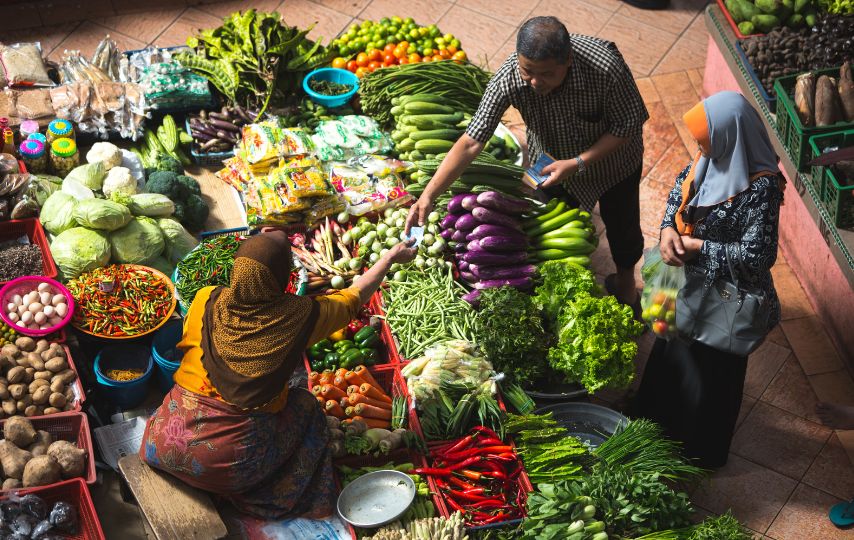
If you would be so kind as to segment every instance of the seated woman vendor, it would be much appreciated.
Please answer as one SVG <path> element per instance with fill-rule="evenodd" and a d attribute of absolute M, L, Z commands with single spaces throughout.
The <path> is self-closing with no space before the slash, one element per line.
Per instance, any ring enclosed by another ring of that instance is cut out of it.
<path fill-rule="evenodd" d="M 236 252 L 230 287 L 204 287 L 197 294 L 184 321 L 183 339 L 178 345 L 184 354 L 174 385 L 147 424 L 140 455 L 149 465 L 167 472 L 191 485 L 228 499 L 240 511 L 265 519 L 292 517 L 322 518 L 333 514 L 335 498 L 326 420 L 314 397 L 305 389 L 288 387 L 289 378 L 300 363 L 305 348 L 346 325 L 380 285 L 391 264 L 413 261 L 416 251 L 402 243 L 390 250 L 351 287 L 317 299 L 284 293 L 292 267 L 289 241 L 283 232 L 269 232 L 247 239 Z"/>

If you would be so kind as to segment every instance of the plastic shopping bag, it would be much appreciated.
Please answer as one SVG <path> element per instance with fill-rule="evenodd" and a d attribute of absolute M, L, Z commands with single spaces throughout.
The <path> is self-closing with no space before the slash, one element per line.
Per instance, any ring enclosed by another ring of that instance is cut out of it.
<path fill-rule="evenodd" d="M 642 318 L 650 327 L 656 336 L 667 339 L 676 336 L 676 296 L 685 283 L 684 268 L 666 265 L 661 257 L 659 246 L 657 245 L 645 253 L 642 274 L 644 281 L 644 288 L 641 296 Z"/>

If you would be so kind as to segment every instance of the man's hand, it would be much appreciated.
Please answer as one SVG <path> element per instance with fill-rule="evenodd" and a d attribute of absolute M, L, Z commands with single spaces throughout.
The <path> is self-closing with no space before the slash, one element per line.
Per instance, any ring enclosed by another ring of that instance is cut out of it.
<path fill-rule="evenodd" d="M 405 233 L 408 235 L 412 226 L 424 226 L 430 213 L 433 209 L 433 203 L 429 198 L 422 195 L 409 210 L 405 225 Z"/>
<path fill-rule="evenodd" d="M 554 186 L 567 179 L 577 172 L 578 166 L 576 159 L 572 159 L 556 161 L 543 168 L 542 173 L 549 175 L 549 178 L 543 182 L 540 187 L 547 188 Z"/>
<path fill-rule="evenodd" d="M 675 229 L 671 227 L 667 227 L 661 230 L 660 243 L 660 251 L 663 261 L 668 265 L 680 267 L 684 264 L 682 257 L 684 257 L 686 252 L 683 243 L 683 239 Z"/>
<path fill-rule="evenodd" d="M 390 264 L 398 263 L 399 264 L 405 264 L 415 260 L 417 253 L 417 248 L 411 247 L 415 244 L 415 239 L 411 239 L 401 242 L 389 249 L 385 256 Z"/>

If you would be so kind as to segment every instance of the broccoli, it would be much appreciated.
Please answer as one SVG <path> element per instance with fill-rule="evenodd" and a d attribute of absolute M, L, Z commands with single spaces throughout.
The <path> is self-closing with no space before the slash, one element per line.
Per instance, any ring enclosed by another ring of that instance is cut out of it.
<path fill-rule="evenodd" d="M 171 156 L 164 153 L 159 153 L 155 159 L 155 164 L 154 168 L 158 171 L 169 171 L 175 173 L 176 175 L 180 175 L 184 174 L 184 170 L 180 162 Z"/>
<path fill-rule="evenodd" d="M 155 171 L 149 178 L 146 184 L 146 190 L 151 193 L 158 193 L 166 196 L 175 201 L 182 200 L 185 198 L 181 196 L 182 185 L 178 180 L 178 175 L 170 171 Z"/>
<path fill-rule="evenodd" d="M 173 215 L 171 216 L 175 221 L 183 222 L 185 217 L 186 212 L 186 208 L 184 203 L 179 202 L 175 202 L 175 209 Z"/>
<path fill-rule="evenodd" d="M 204 226 L 209 214 L 209 207 L 199 195 L 192 194 L 187 197 L 185 205 L 184 219 L 182 223 L 189 229 L 195 231 L 201 230 Z"/>
<path fill-rule="evenodd" d="M 181 200 L 185 199 L 191 194 L 193 194 L 201 196 L 201 190 L 198 182 L 194 178 L 184 175 L 179 175 L 177 178 L 180 184 Z"/>

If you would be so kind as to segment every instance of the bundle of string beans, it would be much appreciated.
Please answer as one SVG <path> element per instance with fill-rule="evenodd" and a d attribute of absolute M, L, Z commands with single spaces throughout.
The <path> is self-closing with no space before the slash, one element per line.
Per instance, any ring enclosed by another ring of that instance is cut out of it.
<path fill-rule="evenodd" d="M 479 104 L 491 74 L 477 66 L 466 62 L 460 63 L 450 60 L 425 63 L 409 64 L 377 70 L 364 76 L 360 82 L 359 93 L 362 110 L 382 124 L 388 125 L 393 119 L 391 113 L 393 98 L 418 94 L 429 94 L 446 98 L 444 104 L 464 113 L 474 113 Z"/>
<path fill-rule="evenodd" d="M 430 519 L 412 520 L 404 530 L 399 522 L 395 522 L 377 531 L 375 535 L 366 538 L 362 540 L 468 540 L 461 513 L 456 512 L 448 518 L 436 517 Z"/>

